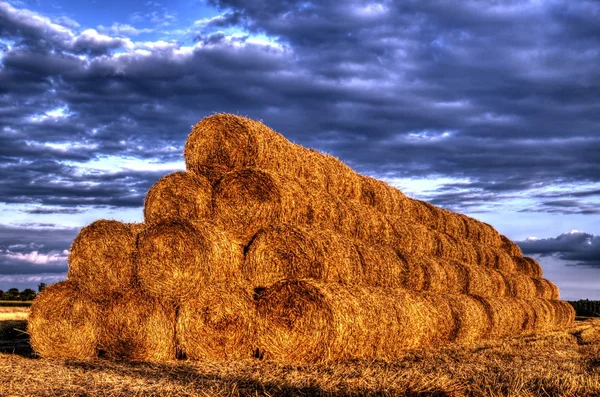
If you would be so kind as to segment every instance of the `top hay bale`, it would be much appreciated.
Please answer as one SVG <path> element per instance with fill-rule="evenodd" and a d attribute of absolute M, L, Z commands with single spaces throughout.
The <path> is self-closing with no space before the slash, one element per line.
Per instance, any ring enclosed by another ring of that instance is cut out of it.
<path fill-rule="evenodd" d="M 308 188 L 328 191 L 346 198 L 359 199 L 362 193 L 362 184 L 359 176 L 335 157 L 317 152 L 292 143 L 283 136 L 261 123 L 244 117 L 227 114 L 216 114 L 205 118 L 195 125 L 187 140 L 184 151 L 187 171 L 205 175 L 214 184 L 227 172 L 250 167 L 278 173 L 289 178 L 296 178 Z"/>
<path fill-rule="evenodd" d="M 281 135 L 273 131 L 261 123 L 247 118 L 228 114 L 216 114 L 205 118 L 195 125 L 186 142 L 184 153 L 187 170 L 193 172 L 206 175 L 211 182 L 215 184 L 225 173 L 241 168 L 252 167 L 270 169 L 287 169 L 290 165 L 290 157 L 294 156 L 294 146 Z"/>

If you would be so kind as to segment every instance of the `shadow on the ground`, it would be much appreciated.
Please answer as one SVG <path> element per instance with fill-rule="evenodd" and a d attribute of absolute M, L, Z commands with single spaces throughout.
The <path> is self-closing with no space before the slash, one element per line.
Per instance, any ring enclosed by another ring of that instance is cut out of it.
<path fill-rule="evenodd" d="M 13 354 L 28 358 L 34 358 L 35 355 L 29 342 L 29 336 L 26 332 L 27 326 L 27 320 L 5 320 L 0 322 L 0 353 Z"/>
<path fill-rule="evenodd" d="M 274 364 L 262 364 L 257 360 L 255 365 L 250 362 L 245 362 L 235 370 L 217 372 L 213 366 L 193 363 L 183 361 L 164 364 L 125 362 L 102 360 L 93 361 L 73 361 L 65 363 L 67 367 L 80 369 L 89 372 L 99 371 L 126 377 L 136 377 L 154 383 L 164 384 L 169 383 L 183 387 L 189 394 L 204 394 L 211 390 L 218 390 L 217 395 L 256 396 L 328 396 L 335 397 L 358 396 L 398 396 L 398 391 L 378 391 L 358 388 L 354 387 L 350 390 L 326 390 L 321 386 L 305 380 L 305 384 L 301 386 L 294 385 L 282 378 L 276 379 L 272 376 L 266 376 L 274 380 L 265 381 L 258 379 L 260 372 L 276 371 L 282 368 Z M 403 390 L 401 396 L 448 396 L 444 391 L 430 391 L 426 393 Z"/>

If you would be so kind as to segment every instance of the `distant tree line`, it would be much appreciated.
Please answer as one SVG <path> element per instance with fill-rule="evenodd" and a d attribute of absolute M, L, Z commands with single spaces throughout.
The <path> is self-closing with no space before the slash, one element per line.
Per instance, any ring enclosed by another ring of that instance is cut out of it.
<path fill-rule="evenodd" d="M 6 291 L 0 290 L 0 300 L 9 301 L 30 301 L 34 299 L 38 293 L 42 292 L 47 286 L 45 283 L 40 283 L 38 286 L 38 290 L 37 294 L 33 289 L 28 288 L 20 291 L 16 288 L 11 288 Z"/>
<path fill-rule="evenodd" d="M 575 308 L 576 316 L 589 317 L 600 317 L 600 301 L 584 299 L 585 300 L 571 301 L 567 301 Z"/>

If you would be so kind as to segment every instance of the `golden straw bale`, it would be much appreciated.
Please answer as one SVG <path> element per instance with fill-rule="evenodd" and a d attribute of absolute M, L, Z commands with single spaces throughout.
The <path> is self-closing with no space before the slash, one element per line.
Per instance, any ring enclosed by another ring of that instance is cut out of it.
<path fill-rule="evenodd" d="M 481 244 L 473 244 L 477 257 L 476 264 L 487 267 L 500 270 L 507 273 L 515 273 L 517 270 L 517 266 L 512 258 L 505 252 L 500 249 Z"/>
<path fill-rule="evenodd" d="M 535 284 L 532 278 L 518 274 L 511 274 L 505 276 L 507 287 L 507 296 L 527 298 L 536 297 L 537 293 Z"/>
<path fill-rule="evenodd" d="M 392 245 L 396 248 L 401 249 L 408 253 L 412 254 L 435 255 L 438 245 L 435 239 L 435 232 L 422 225 L 416 223 L 412 223 L 408 220 L 395 217 L 390 217 L 390 223 L 394 231 L 395 241 Z"/>
<path fill-rule="evenodd" d="M 325 229 L 334 230 L 339 233 L 349 237 L 372 241 L 381 244 L 395 244 L 398 239 L 397 233 L 387 217 L 374 208 L 359 202 L 344 200 L 336 196 L 327 194 L 323 194 L 318 197 L 311 197 L 310 202 L 312 211 L 312 215 L 309 224 L 316 229 Z"/>
<path fill-rule="evenodd" d="M 136 273 L 140 285 L 146 293 L 155 298 L 182 301 L 198 295 L 207 283 L 227 281 L 238 277 L 243 259 L 243 245 L 211 223 L 205 222 L 192 223 L 181 220 L 174 220 L 150 225 L 139 235 L 136 256 Z"/>
<path fill-rule="evenodd" d="M 437 343 L 439 323 L 449 321 L 423 297 L 407 290 L 354 287 L 330 283 L 320 283 L 306 280 L 296 281 L 283 280 L 257 293 L 258 341 L 259 350 L 266 358 L 285 363 L 311 363 L 363 358 L 394 359 L 408 349 Z"/>
<path fill-rule="evenodd" d="M 293 173 L 287 175 L 292 179 L 297 178 L 307 190 L 315 190 L 321 192 L 326 191 L 328 183 L 327 168 L 327 162 L 321 153 L 313 149 L 309 149 L 299 146 L 297 148 L 298 152 L 295 158 L 296 166 Z"/>
<path fill-rule="evenodd" d="M 418 265 L 415 261 L 408 262 L 406 255 L 390 246 L 375 244 L 358 240 L 354 240 L 354 246 L 358 254 L 362 270 L 361 274 L 363 278 L 360 284 L 368 286 L 381 287 L 403 287 L 415 289 L 424 289 L 426 275 L 423 267 Z"/>
<path fill-rule="evenodd" d="M 508 255 L 513 256 L 517 256 L 522 257 L 523 255 L 521 250 L 519 246 L 503 235 L 501 235 L 502 244 L 501 249 L 508 253 Z"/>
<path fill-rule="evenodd" d="M 326 230 L 315 230 L 287 225 L 277 225 L 260 231 L 251 242 L 247 249 L 244 263 L 242 267 L 242 274 L 254 286 L 268 286 L 281 279 L 300 279 L 307 278 L 329 282 L 350 283 L 361 283 L 362 273 L 360 257 L 350 239 L 332 231 Z"/>
<path fill-rule="evenodd" d="M 136 361 L 164 361 L 176 359 L 175 329 L 176 313 L 175 307 L 167 303 L 147 296 L 138 290 L 133 289 L 125 294 L 109 302 L 105 309 L 105 315 L 101 323 L 101 334 L 99 346 L 101 354 L 111 359 L 122 359 Z"/>
<path fill-rule="evenodd" d="M 132 255 L 136 246 L 136 238 L 141 226 L 137 224 L 128 224 L 113 220 L 98 220 L 83 228 L 73 242 L 68 260 L 69 264 L 68 278 L 78 284 L 81 289 L 97 300 L 110 300 L 113 296 L 121 294 L 128 290 L 131 286 L 133 281 L 133 262 Z"/>
<path fill-rule="evenodd" d="M 425 201 L 409 198 L 410 208 L 409 212 L 412 217 L 412 220 L 423 225 L 435 230 L 438 225 L 438 215 L 435 207 Z"/>
<path fill-rule="evenodd" d="M 529 257 L 524 257 L 516 256 L 512 258 L 515 264 L 516 272 L 529 276 L 534 277 L 542 277 L 543 272 L 540 264 L 534 259 Z"/>
<path fill-rule="evenodd" d="M 492 326 L 492 320 L 489 314 L 488 306 L 485 303 L 484 298 L 474 295 L 469 295 L 461 294 L 455 295 L 450 294 L 446 295 L 441 295 L 442 299 L 446 300 L 451 309 L 452 317 L 455 325 L 452 333 L 446 340 L 458 342 L 472 342 L 487 338 Z"/>
<path fill-rule="evenodd" d="M 269 172 L 251 168 L 246 168 L 227 173 L 216 185 L 214 191 L 214 218 L 216 223 L 242 241 L 246 243 L 261 229 L 277 223 L 306 224 L 313 218 L 312 210 L 307 201 L 305 192 L 296 181 L 286 179 Z"/>
<path fill-rule="evenodd" d="M 560 296 L 558 287 L 554 283 L 549 280 L 542 278 L 532 278 L 536 289 L 536 293 L 535 297 L 551 300 L 557 300 Z"/>
<path fill-rule="evenodd" d="M 564 301 L 533 298 L 495 297 L 484 298 L 489 304 L 493 325 L 490 335 L 493 338 L 517 335 L 527 332 L 536 332 L 545 331 L 562 328 L 572 325 L 574 320 L 573 312 L 569 310 L 570 303 Z"/>
<path fill-rule="evenodd" d="M 466 237 L 466 229 L 465 224 L 461 218 L 455 213 L 445 209 L 436 207 L 438 215 L 440 225 L 436 229 L 443 232 L 457 240 L 464 240 Z"/>
<path fill-rule="evenodd" d="M 538 298 L 550 300 L 555 300 L 559 298 L 559 291 L 556 285 L 550 281 L 539 277 L 532 277 L 521 274 L 509 274 L 511 275 L 505 275 L 508 291 L 506 295 L 523 298 Z"/>
<path fill-rule="evenodd" d="M 177 323 L 177 343 L 184 357 L 204 361 L 219 361 L 251 358 L 254 352 L 255 342 L 255 309 L 252 295 L 234 282 L 207 284 L 197 296 L 181 305 L 178 312 Z"/>
<path fill-rule="evenodd" d="M 80 291 L 76 284 L 72 281 L 62 281 L 46 288 L 35 300 L 31 308 L 28 324 L 28 331 L 32 348 L 41 357 L 85 360 L 95 358 L 97 354 L 97 347 L 99 336 L 98 324 L 102 319 L 101 312 L 102 306 L 96 303 Z"/>
<path fill-rule="evenodd" d="M 418 289 L 436 292 L 448 292 L 448 287 L 447 274 L 445 269 L 440 262 L 440 261 L 425 255 L 420 255 L 416 254 L 410 256 L 408 260 L 412 266 L 421 268 L 424 276 L 424 284 Z"/>
<path fill-rule="evenodd" d="M 375 208 L 385 215 L 394 215 L 398 216 L 410 213 L 410 208 L 411 204 L 409 199 L 399 190 L 380 180 L 367 176 L 359 175 L 362 182 L 362 191 L 360 201 L 364 204 L 369 205 Z"/>
<path fill-rule="evenodd" d="M 206 175 L 211 182 L 215 183 L 226 173 L 240 168 L 253 167 L 284 170 L 294 164 L 291 160 L 295 155 L 293 145 L 282 136 L 261 123 L 248 118 L 229 114 L 215 114 L 203 119 L 194 126 L 185 144 L 184 153 L 187 170 L 196 173 Z"/>
<path fill-rule="evenodd" d="M 147 193 L 144 205 L 144 218 L 146 222 L 155 222 L 177 218 L 187 220 L 200 220 L 209 218 L 212 213 L 212 186 L 206 177 L 186 172 L 175 172 L 162 177 Z"/>
<path fill-rule="evenodd" d="M 326 190 L 332 195 L 345 199 L 356 200 L 360 200 L 362 193 L 362 181 L 358 174 L 336 157 L 328 154 L 321 154 L 324 160 L 326 180 Z"/>

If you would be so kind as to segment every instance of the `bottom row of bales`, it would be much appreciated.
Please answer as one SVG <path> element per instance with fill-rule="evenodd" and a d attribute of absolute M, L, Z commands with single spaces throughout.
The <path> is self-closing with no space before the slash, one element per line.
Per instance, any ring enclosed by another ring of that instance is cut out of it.
<path fill-rule="evenodd" d="M 506 297 L 488 298 L 465 294 L 451 295 L 435 294 L 398 289 L 347 286 L 306 280 L 281 280 L 271 286 L 251 291 L 231 284 L 206 285 L 203 293 L 176 306 L 147 296 L 142 291 L 133 289 L 105 304 L 97 303 L 82 292 L 73 281 L 64 281 L 48 287 L 37 299 L 32 308 L 28 328 L 33 349 L 42 357 L 89 359 L 100 357 L 141 361 L 166 361 L 181 358 L 215 361 L 261 357 L 284 363 L 313 363 L 362 358 L 391 359 L 399 357 L 410 349 L 450 342 L 468 342 L 484 339 L 494 339 L 530 332 L 545 331 L 573 325 L 574 309 L 565 301 Z"/>

